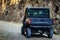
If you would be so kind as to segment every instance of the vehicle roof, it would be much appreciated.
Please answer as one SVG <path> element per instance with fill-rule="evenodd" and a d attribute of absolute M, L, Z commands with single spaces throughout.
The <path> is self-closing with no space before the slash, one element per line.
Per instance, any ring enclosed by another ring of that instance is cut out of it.
<path fill-rule="evenodd" d="M 42 7 L 29 7 L 25 9 L 37 8 L 45 9 L 49 9 L 50 8 Z"/>

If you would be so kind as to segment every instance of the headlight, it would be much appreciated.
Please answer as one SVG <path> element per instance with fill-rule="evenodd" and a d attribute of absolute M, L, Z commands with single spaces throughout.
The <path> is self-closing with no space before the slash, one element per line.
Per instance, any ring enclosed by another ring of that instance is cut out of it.
<path fill-rule="evenodd" d="M 29 25 L 31 22 L 31 21 L 28 17 L 28 19 L 26 19 L 26 21 Z"/>

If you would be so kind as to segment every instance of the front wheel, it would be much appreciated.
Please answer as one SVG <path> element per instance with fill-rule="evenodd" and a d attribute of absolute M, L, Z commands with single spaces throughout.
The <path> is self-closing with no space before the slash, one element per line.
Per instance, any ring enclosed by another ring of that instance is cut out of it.
<path fill-rule="evenodd" d="M 26 33 L 26 37 L 29 38 L 31 37 L 31 29 L 29 28 L 27 28 Z"/>
<path fill-rule="evenodd" d="M 48 37 L 51 38 L 53 37 L 53 30 L 51 28 L 49 31 Z"/>
<path fill-rule="evenodd" d="M 21 34 L 24 35 L 24 27 L 22 25 L 21 30 Z"/>

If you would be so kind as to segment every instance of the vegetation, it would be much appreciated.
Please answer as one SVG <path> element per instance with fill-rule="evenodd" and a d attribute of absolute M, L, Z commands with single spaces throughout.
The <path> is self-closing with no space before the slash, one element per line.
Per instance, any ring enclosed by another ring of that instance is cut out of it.
<path fill-rule="evenodd" d="M 53 3 L 57 4 L 58 3 L 59 6 L 59 2 L 55 2 L 54 0 L 52 4 L 51 0 L 48 1 L 48 0 L 26 0 L 24 1 L 24 0 L 18 0 L 16 1 L 16 0 L 5 0 L 6 1 L 2 0 L 3 1 L 3 4 L 2 5 L 4 5 L 1 10 L 1 7 L 0 7 L 0 20 L 5 20 L 5 21 L 13 21 L 16 22 L 16 21 L 18 22 L 21 21 L 22 16 L 23 17 L 25 10 L 27 7 L 49 7 L 50 8 L 51 16 L 52 17 L 52 15 L 54 15 L 54 9 L 55 8 Z M 1 1 L 0 3 L 2 3 Z M 6 7 L 4 8 L 4 7 Z M 2 10 L 2 9 L 4 9 Z M 4 10 L 4 11 L 3 10 Z M 9 20 L 8 20 L 9 19 Z"/>

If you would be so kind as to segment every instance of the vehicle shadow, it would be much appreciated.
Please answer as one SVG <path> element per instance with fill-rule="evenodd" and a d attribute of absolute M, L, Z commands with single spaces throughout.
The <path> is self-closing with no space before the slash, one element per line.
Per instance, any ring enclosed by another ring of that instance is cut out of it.
<path fill-rule="evenodd" d="M 42 37 L 47 38 L 47 36 L 43 35 L 39 35 L 35 34 L 37 35 L 32 35 L 32 37 L 37 37 L 37 38 L 41 37 L 44 38 Z"/>
<path fill-rule="evenodd" d="M 32 34 L 31 37 L 34 38 L 41 38 L 39 37 L 44 38 L 48 38 L 48 36 L 46 35 L 34 34 Z M 23 35 L 26 37 L 26 34 Z"/>

